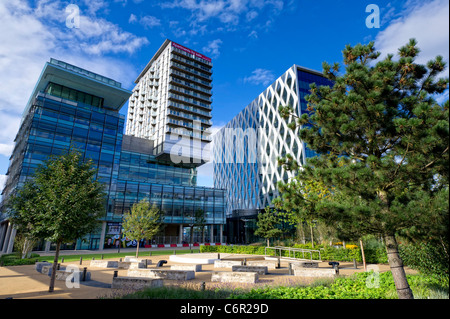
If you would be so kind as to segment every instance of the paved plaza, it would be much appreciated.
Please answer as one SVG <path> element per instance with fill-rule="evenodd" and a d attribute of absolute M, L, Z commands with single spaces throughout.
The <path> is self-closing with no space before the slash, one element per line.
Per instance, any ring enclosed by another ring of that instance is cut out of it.
<path fill-rule="evenodd" d="M 114 275 L 114 271 L 118 271 L 118 277 L 127 276 L 128 270 L 122 269 L 91 267 L 90 260 L 84 259 L 81 266 L 78 262 L 63 262 L 61 266 L 75 265 L 82 271 L 85 266 L 91 274 L 91 281 L 80 282 L 80 288 L 67 288 L 65 281 L 55 281 L 55 289 L 53 293 L 48 292 L 50 277 L 36 271 L 33 265 L 0 267 L 0 299 L 11 297 L 15 299 L 96 299 L 102 297 L 113 296 L 124 292 L 120 290 L 111 289 L 112 280 Z M 195 279 L 184 281 L 164 280 L 164 285 L 180 285 L 199 289 L 201 284 L 205 282 L 206 289 L 210 288 L 225 287 L 251 287 L 269 285 L 282 285 L 305 284 L 311 283 L 315 279 L 289 275 L 289 261 L 281 261 L 280 268 L 269 270 L 268 274 L 259 276 L 258 284 L 217 283 L 211 281 L 212 271 L 226 271 L 231 272 L 231 268 L 214 268 L 214 263 L 202 264 L 202 271 L 195 273 Z M 217 258 L 217 254 L 195 254 L 177 255 L 177 261 L 173 261 L 170 255 L 148 256 L 148 252 L 142 252 L 139 257 L 153 261 L 147 268 L 156 268 L 156 264 L 162 259 L 168 262 L 158 269 L 170 269 L 171 265 L 195 263 L 201 260 L 210 260 Z M 364 270 L 360 263 L 356 270 L 352 262 L 340 262 L 339 275 L 350 275 Z M 251 258 L 255 255 L 241 255 L 220 253 L 220 259 Z M 377 265 L 380 272 L 389 270 L 389 265 Z M 319 263 L 319 268 L 331 268 L 326 261 Z M 104 259 L 119 261 L 119 258 L 109 259 Z M 407 269 L 407 273 L 412 273 L 412 270 Z M 50 255 L 48 261 L 52 261 L 52 256 Z M 72 253 L 80 254 L 80 250 Z M 130 250 L 130 257 L 134 250 Z M 65 252 L 66 256 L 71 252 Z"/>

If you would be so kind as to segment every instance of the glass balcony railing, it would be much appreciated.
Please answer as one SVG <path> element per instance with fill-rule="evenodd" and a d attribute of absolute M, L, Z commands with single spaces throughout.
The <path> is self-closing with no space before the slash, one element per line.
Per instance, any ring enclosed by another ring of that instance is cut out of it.
<path fill-rule="evenodd" d="M 184 105 L 186 104 L 178 103 L 173 101 L 169 101 L 168 104 L 169 107 L 177 108 L 180 109 L 198 114 L 211 118 L 212 116 L 210 112 L 204 111 L 192 106 Z"/>
<path fill-rule="evenodd" d="M 186 80 L 192 81 L 205 86 L 211 89 L 212 87 L 212 86 L 211 82 L 206 81 L 202 80 L 201 79 L 194 76 L 189 75 L 183 72 L 178 71 L 173 69 L 170 69 L 169 74 L 172 75 L 176 75 Z"/>
<path fill-rule="evenodd" d="M 173 54 L 172 52 L 171 57 L 171 59 L 174 60 L 184 63 L 197 68 L 201 70 L 205 71 L 209 73 L 212 73 L 211 68 L 211 66 L 206 66 L 190 59 L 185 58 L 177 54 Z M 178 52 L 178 48 L 177 50 L 176 47 L 174 51 Z"/>
<path fill-rule="evenodd" d="M 171 90 L 189 95 L 193 97 L 199 98 L 209 102 L 212 102 L 212 98 L 208 96 L 194 92 L 195 91 L 185 89 L 177 86 L 172 85 L 168 85 L 170 91 Z"/>

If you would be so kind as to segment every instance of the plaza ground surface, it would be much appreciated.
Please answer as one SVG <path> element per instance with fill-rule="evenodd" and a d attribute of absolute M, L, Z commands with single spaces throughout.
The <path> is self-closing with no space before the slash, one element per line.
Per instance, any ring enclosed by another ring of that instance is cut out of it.
<path fill-rule="evenodd" d="M 55 281 L 55 291 L 49 294 L 48 289 L 50 280 L 49 276 L 39 273 L 34 269 L 34 265 L 12 266 L 0 267 L 0 299 L 10 298 L 17 299 L 97 299 L 103 297 L 120 295 L 123 291 L 110 289 L 115 269 L 111 268 L 90 267 L 90 260 L 85 259 L 80 266 L 80 262 L 65 262 L 60 265 L 64 266 L 73 265 L 79 267 L 81 272 L 85 266 L 91 274 L 91 281 L 80 282 L 80 288 L 67 288 L 65 281 Z M 281 268 L 269 271 L 268 275 L 260 275 L 258 284 L 223 284 L 211 281 L 211 272 L 216 271 L 232 271 L 228 268 L 214 268 L 213 264 L 202 264 L 202 272 L 195 272 L 195 279 L 187 281 L 164 280 L 164 285 L 181 285 L 187 287 L 197 288 L 205 281 L 206 288 L 219 287 L 251 287 L 269 285 L 279 285 L 306 284 L 311 283 L 314 279 L 288 275 L 288 261 L 281 261 Z M 156 264 L 161 260 L 168 261 L 159 269 L 170 269 L 170 265 L 181 264 L 169 260 L 170 255 L 149 256 L 149 253 L 144 250 L 139 253 L 139 258 L 144 258 L 152 260 L 152 264 L 147 268 L 156 268 Z M 363 267 L 360 263 L 356 270 L 352 262 L 340 262 L 339 274 L 345 276 L 364 271 Z M 88 251 L 62 252 L 61 256 L 72 254 L 112 253 L 106 250 L 102 252 L 96 251 Z M 239 257 L 245 257 L 244 255 L 228 254 L 220 253 L 220 259 L 227 259 Z M 190 254 L 182 256 L 189 258 L 217 255 L 218 254 Z M 389 265 L 369 265 L 370 266 L 377 266 L 380 272 L 389 271 Z M 327 260 L 319 263 L 319 268 L 330 268 Z M 127 270 L 118 270 L 118 277 L 127 276 Z M 129 250 L 129 256 L 135 255 L 135 250 Z M 119 260 L 119 258 L 108 259 L 106 254 L 104 260 Z M 49 263 L 53 260 L 52 254 L 49 254 Z M 416 273 L 412 270 L 406 269 L 407 273 Z M 256 255 L 246 255 L 251 258 Z"/>

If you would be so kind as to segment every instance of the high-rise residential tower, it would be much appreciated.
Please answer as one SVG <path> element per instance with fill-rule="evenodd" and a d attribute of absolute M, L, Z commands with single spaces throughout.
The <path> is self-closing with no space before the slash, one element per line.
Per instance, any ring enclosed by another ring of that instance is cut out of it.
<path fill-rule="evenodd" d="M 212 81 L 212 64 L 211 59 L 201 54 L 169 40 L 166 40 L 135 81 L 136 85 L 130 98 L 125 134 L 152 140 L 155 146 L 154 155 L 162 159 L 170 159 L 174 160 L 174 156 L 179 156 L 178 160 L 195 167 L 209 160 L 209 150 L 208 145 L 211 141 L 209 128 L 211 127 Z"/>

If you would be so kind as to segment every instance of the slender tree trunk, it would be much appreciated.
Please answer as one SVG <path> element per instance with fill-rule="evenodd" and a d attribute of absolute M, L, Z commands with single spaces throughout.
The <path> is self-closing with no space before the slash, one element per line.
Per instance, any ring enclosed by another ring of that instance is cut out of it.
<path fill-rule="evenodd" d="M 137 258 L 138 258 L 139 250 L 140 241 L 137 241 L 136 257 Z"/>
<path fill-rule="evenodd" d="M 55 281 L 57 266 L 59 257 L 61 241 L 58 241 L 56 244 L 56 248 L 54 260 L 52 268 L 52 270 L 49 288 L 49 292 L 53 292 L 54 290 Z"/>
<path fill-rule="evenodd" d="M 408 283 L 402 260 L 399 255 L 398 250 L 398 244 L 395 238 L 395 235 L 385 235 L 384 238 L 388 259 L 389 264 L 393 277 L 399 299 L 414 299 L 412 291 Z"/>
<path fill-rule="evenodd" d="M 267 238 L 267 247 L 270 247 L 270 240 L 271 239 Z"/>
<path fill-rule="evenodd" d="M 311 221 L 310 226 L 311 238 L 312 248 L 314 248 L 314 241 L 313 228 L 312 223 Z"/>
<path fill-rule="evenodd" d="M 362 257 L 363 263 L 364 271 L 367 271 L 365 256 L 364 251 L 363 243 L 361 239 L 360 240 L 360 245 Z"/>

